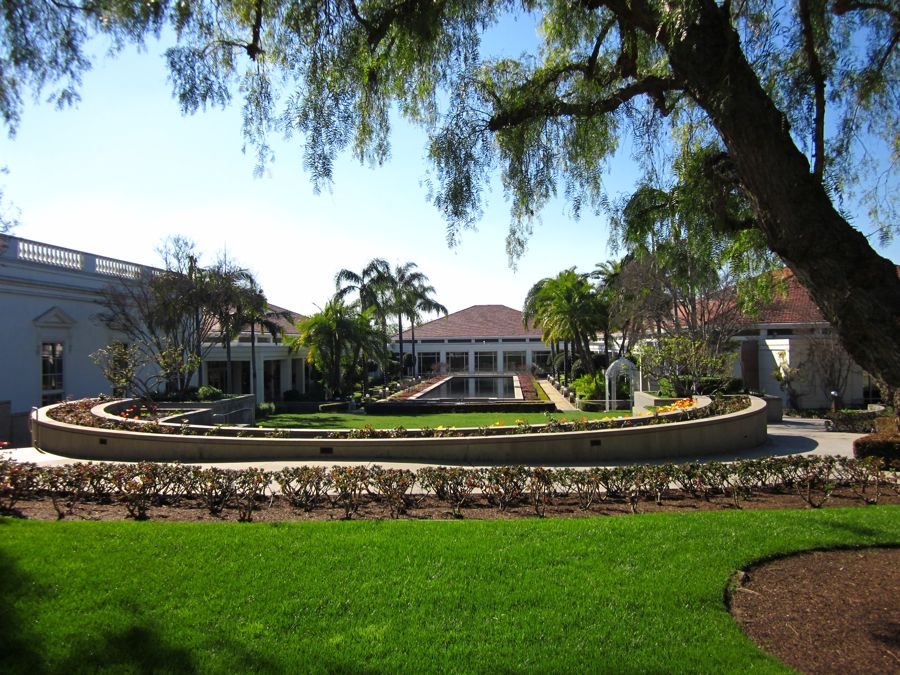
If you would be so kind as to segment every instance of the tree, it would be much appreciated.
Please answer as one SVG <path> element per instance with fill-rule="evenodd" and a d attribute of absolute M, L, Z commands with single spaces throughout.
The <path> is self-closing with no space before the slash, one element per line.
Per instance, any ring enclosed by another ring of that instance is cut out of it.
<path fill-rule="evenodd" d="M 226 376 L 225 389 L 228 394 L 234 394 L 232 378 L 232 359 L 231 344 L 240 334 L 247 321 L 248 307 L 256 301 L 257 289 L 256 282 L 250 272 L 231 261 L 223 254 L 212 268 L 208 270 L 209 292 L 209 312 L 215 319 L 218 329 L 220 343 L 226 350 Z"/>
<path fill-rule="evenodd" d="M 409 261 L 402 264 L 397 264 L 393 269 L 389 267 L 382 271 L 380 282 L 387 290 L 389 295 L 388 305 L 398 321 L 399 360 L 401 378 L 404 373 L 404 351 L 403 320 L 404 316 L 409 317 L 416 311 L 415 307 L 424 292 L 426 297 L 435 291 L 428 284 L 428 277 L 417 269 L 416 263 Z"/>
<path fill-rule="evenodd" d="M 839 209 L 861 184 L 876 225 L 886 233 L 896 221 L 896 172 L 873 159 L 867 149 L 878 144 L 896 164 L 899 141 L 900 10 L 885 0 L 800 0 L 788 7 L 778 0 L 715 3 L 711 0 L 593 0 L 516 3 L 449 0 L 438 4 L 385 0 L 314 3 L 239 0 L 158 2 L 12 3 L 3 15 L 0 111 L 9 129 L 16 128 L 23 91 L 57 85 L 51 96 L 63 104 L 75 99 L 79 75 L 89 66 L 82 47 L 96 33 L 110 35 L 114 48 L 173 26 L 179 43 L 166 52 L 176 96 L 186 113 L 228 101 L 235 87 L 244 95 L 244 132 L 264 159 L 270 156 L 265 136 L 273 129 L 303 133 L 306 165 L 318 186 L 330 180 L 334 154 L 350 146 L 360 160 L 381 163 L 389 154 L 390 106 L 397 101 L 401 114 L 432 129 L 429 154 L 435 166 L 434 200 L 448 220 L 450 240 L 481 216 L 483 186 L 498 165 L 514 216 L 507 247 L 513 256 L 522 253 L 535 216 L 562 185 L 576 212 L 603 199 L 601 172 L 627 124 L 639 147 L 653 149 L 687 118 L 705 125 L 709 141 L 719 150 L 707 164 L 727 226 L 736 231 L 757 230 L 807 289 L 858 364 L 890 385 L 900 386 L 900 281 L 892 264 L 877 254 Z M 516 6 L 541 14 L 543 43 L 537 56 L 480 61 L 480 32 Z M 742 194 L 753 209 L 750 218 L 734 218 L 727 205 L 734 194 Z M 278 109 L 281 80 L 294 89 Z"/>
<path fill-rule="evenodd" d="M 346 304 L 337 293 L 320 311 L 298 323 L 299 334 L 294 340 L 294 345 L 306 347 L 308 351 L 307 359 L 321 375 L 327 398 L 345 393 L 350 368 L 356 365 L 356 360 L 349 361 L 347 357 L 354 354 L 358 355 L 375 344 L 373 337 L 377 338 L 378 333 L 373 328 L 371 323 L 372 313 L 370 309 L 360 314 L 355 306 Z"/>
<path fill-rule="evenodd" d="M 581 362 L 583 370 L 592 375 L 596 373 L 596 368 L 590 349 L 590 343 L 603 327 L 605 308 L 601 297 L 584 275 L 579 274 L 572 268 L 561 272 L 555 277 L 541 280 L 531 288 L 525 300 L 523 310 L 523 325 L 527 326 L 531 322 L 542 328 L 542 339 L 546 344 L 571 343 Z M 564 369 L 568 376 L 570 369 L 570 364 L 567 357 Z"/>
<path fill-rule="evenodd" d="M 406 313 L 410 320 L 411 334 L 411 349 L 413 373 L 414 378 L 418 373 L 417 369 L 415 327 L 422 319 L 423 314 L 442 314 L 446 316 L 448 312 L 447 308 L 432 297 L 435 291 L 433 286 L 422 283 L 411 288 L 407 300 Z"/>
<path fill-rule="evenodd" d="M 383 346 L 389 343 L 388 318 L 392 311 L 391 306 L 390 265 L 385 259 L 374 258 L 358 273 L 345 268 L 340 270 L 334 278 L 338 297 L 345 298 L 350 294 L 356 293 L 360 308 L 364 311 L 369 309 L 373 310 L 373 317 L 380 327 Z M 377 351 L 380 357 L 383 379 L 387 382 L 389 354 L 385 348 Z"/>
<path fill-rule="evenodd" d="M 215 325 L 214 317 L 208 312 L 211 290 L 208 276 L 198 266 L 193 244 L 184 238 L 174 237 L 165 241 L 160 251 L 165 266 L 163 270 L 143 269 L 135 278 L 123 278 L 104 288 L 99 301 L 102 308 L 96 318 L 142 352 L 141 363 L 157 363 L 168 394 L 185 395 L 206 354 L 213 344 L 209 339 Z"/>

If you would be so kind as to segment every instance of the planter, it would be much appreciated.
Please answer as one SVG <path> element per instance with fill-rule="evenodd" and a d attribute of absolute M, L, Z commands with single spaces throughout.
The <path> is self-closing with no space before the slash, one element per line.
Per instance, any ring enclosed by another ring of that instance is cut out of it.
<path fill-rule="evenodd" d="M 767 423 L 781 423 L 783 420 L 783 408 L 784 406 L 782 398 L 778 396 L 768 395 L 761 397 L 765 400 L 767 413 Z"/>

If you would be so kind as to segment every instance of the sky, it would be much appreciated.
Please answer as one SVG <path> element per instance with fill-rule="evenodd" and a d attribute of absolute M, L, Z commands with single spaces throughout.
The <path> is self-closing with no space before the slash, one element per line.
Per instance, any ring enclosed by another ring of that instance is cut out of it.
<path fill-rule="evenodd" d="M 435 288 L 435 298 L 453 312 L 477 304 L 501 304 L 520 309 L 527 291 L 536 281 L 573 266 L 583 273 L 616 256 L 608 249 L 606 216 L 586 212 L 575 221 L 561 199 L 550 203 L 543 213 L 517 269 L 509 268 L 504 243 L 510 218 L 498 179 L 492 183 L 488 207 L 476 231 L 464 232 L 457 247 L 447 248 L 445 223 L 426 195 L 425 132 L 401 123 L 393 129 L 391 160 L 372 170 L 345 154 L 336 163 L 332 189 L 317 195 L 302 165 L 302 140 L 271 139 L 276 158 L 261 177 L 254 177 L 255 155 L 252 149 L 243 154 L 239 99 L 225 110 L 214 109 L 184 117 L 172 97 L 160 48 L 151 43 L 143 54 L 131 49 L 113 58 L 99 57 L 84 78 L 78 106 L 61 110 L 42 102 L 27 103 L 15 138 L 0 138 L 0 164 L 9 170 L 0 180 L 6 198 L 20 211 L 15 236 L 147 265 L 159 265 L 158 246 L 167 235 L 183 235 L 195 242 L 203 263 L 212 264 L 220 252 L 253 272 L 271 303 L 308 315 L 324 305 L 334 290 L 334 276 L 342 267 L 359 271 L 374 257 L 386 258 L 392 265 L 414 261 Z M 633 186 L 636 174 L 624 144 L 604 182 L 612 195 L 627 193 Z M 521 22 L 504 27 L 504 36 L 517 46 L 535 41 L 533 25 Z M 900 241 L 876 251 L 900 262 Z"/>

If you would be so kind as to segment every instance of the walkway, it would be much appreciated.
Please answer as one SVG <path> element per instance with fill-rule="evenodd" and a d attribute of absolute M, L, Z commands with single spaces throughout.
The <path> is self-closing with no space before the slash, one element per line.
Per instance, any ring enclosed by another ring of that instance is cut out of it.
<path fill-rule="evenodd" d="M 538 380 L 538 383 L 551 400 L 556 406 L 559 411 L 567 412 L 568 411 L 577 411 L 578 409 L 564 397 L 562 395 L 548 380 Z"/>

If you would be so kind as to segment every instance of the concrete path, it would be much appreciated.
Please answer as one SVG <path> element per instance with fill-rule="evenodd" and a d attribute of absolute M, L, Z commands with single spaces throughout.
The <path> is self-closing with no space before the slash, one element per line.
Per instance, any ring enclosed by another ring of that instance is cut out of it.
<path fill-rule="evenodd" d="M 852 456 L 852 444 L 861 434 L 826 432 L 823 420 L 792 418 L 785 418 L 784 423 L 768 425 L 768 442 L 751 450 L 739 453 L 727 452 L 702 458 L 704 460 L 732 461 L 742 459 L 795 454 Z M 4 451 L 0 453 L 22 462 L 32 462 L 47 466 L 71 463 L 78 461 L 41 452 L 33 448 L 19 448 Z M 210 464 L 203 464 L 199 466 L 217 466 L 238 469 L 254 466 L 272 471 L 291 466 L 331 466 L 338 463 L 333 460 L 305 460 L 293 462 L 280 461 L 272 462 L 245 462 Z M 414 470 L 422 467 L 446 464 L 439 462 L 413 462 L 347 461 L 340 465 L 353 466 L 377 464 L 386 468 L 404 468 Z M 699 460 L 691 457 L 673 457 L 666 460 L 675 463 Z M 547 463 L 546 466 L 595 466 L 599 463 L 593 462 L 588 465 L 556 464 Z M 604 465 L 616 465 L 624 462 L 608 462 Z"/>
<path fill-rule="evenodd" d="M 563 397 L 561 393 L 546 380 L 538 380 L 538 383 L 551 400 L 556 406 L 559 411 L 567 412 L 568 411 L 577 411 L 578 409 L 564 397 Z"/>

